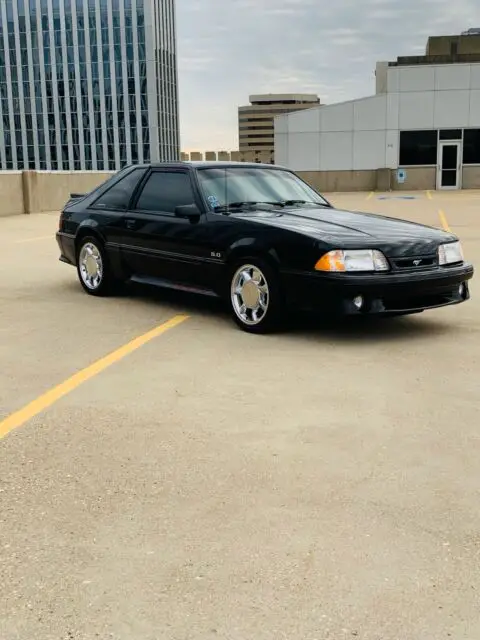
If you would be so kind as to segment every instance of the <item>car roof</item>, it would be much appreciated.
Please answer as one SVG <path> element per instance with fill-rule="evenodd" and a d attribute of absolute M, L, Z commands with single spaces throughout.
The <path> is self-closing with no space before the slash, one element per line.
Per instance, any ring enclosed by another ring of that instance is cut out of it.
<path fill-rule="evenodd" d="M 134 166 L 142 168 L 181 168 L 187 166 L 195 169 L 198 168 L 223 168 L 236 167 L 261 168 L 266 168 L 283 169 L 285 168 L 278 165 L 263 163 L 255 163 L 228 161 L 184 161 L 180 162 L 170 162 L 148 163 L 133 165 L 129 165 L 130 168 Z"/>

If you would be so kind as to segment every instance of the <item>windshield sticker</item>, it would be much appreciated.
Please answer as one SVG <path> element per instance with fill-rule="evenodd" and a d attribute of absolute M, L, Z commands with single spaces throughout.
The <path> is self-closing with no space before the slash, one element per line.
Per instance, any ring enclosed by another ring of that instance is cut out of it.
<path fill-rule="evenodd" d="M 208 196 L 207 200 L 212 210 L 213 209 L 220 205 L 219 201 L 215 195 L 211 195 L 209 196 Z"/>

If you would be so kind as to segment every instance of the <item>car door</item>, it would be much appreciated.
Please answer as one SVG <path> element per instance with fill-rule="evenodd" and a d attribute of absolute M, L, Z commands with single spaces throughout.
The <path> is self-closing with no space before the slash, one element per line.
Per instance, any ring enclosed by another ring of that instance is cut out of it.
<path fill-rule="evenodd" d="M 194 220 L 175 216 L 176 206 L 196 204 L 201 209 L 201 204 L 190 171 L 176 168 L 154 168 L 146 176 L 130 209 L 125 215 L 123 223 L 125 239 L 122 248 L 122 257 L 129 270 L 135 275 L 152 277 L 185 284 L 201 284 L 203 278 L 202 273 L 205 263 L 199 247 L 198 240 L 200 229 L 205 223 L 204 213 Z"/>

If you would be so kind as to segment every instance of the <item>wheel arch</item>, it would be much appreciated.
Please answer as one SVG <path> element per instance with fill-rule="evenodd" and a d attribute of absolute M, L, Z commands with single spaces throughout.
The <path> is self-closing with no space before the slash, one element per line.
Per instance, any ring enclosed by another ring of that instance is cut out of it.
<path fill-rule="evenodd" d="M 95 224 L 85 223 L 80 226 L 77 231 L 75 238 L 75 245 L 76 253 L 78 253 L 80 242 L 86 237 L 90 236 L 95 238 L 101 242 L 104 247 L 105 245 L 105 239 Z"/>
<path fill-rule="evenodd" d="M 256 257 L 266 261 L 277 271 L 280 269 L 280 258 L 275 248 L 258 242 L 254 239 L 244 239 L 237 242 L 228 250 L 226 257 L 226 266 L 229 271 L 232 265 L 243 258 L 252 257 Z"/>
<path fill-rule="evenodd" d="M 123 281 L 127 280 L 131 273 L 125 269 L 122 261 L 120 253 L 118 248 L 112 247 L 107 244 L 106 240 L 99 227 L 94 221 L 87 221 L 78 228 L 75 238 L 75 256 L 78 263 L 78 256 L 81 241 L 87 237 L 91 237 L 97 239 L 101 245 L 106 258 L 114 275 L 118 280 Z"/>

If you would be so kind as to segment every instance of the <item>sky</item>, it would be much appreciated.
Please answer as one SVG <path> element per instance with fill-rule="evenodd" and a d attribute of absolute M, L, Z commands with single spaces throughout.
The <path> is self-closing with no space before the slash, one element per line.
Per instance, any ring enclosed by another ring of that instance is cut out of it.
<path fill-rule="evenodd" d="M 318 93 L 322 103 L 333 103 L 375 94 L 375 64 L 381 60 L 394 60 L 400 55 L 424 55 L 428 36 L 457 34 L 472 27 L 480 27 L 480 0 L 177 0 L 177 10 L 180 121 L 182 150 L 232 150 L 238 148 L 237 106 L 249 103 L 249 94 L 289 92 Z"/>

